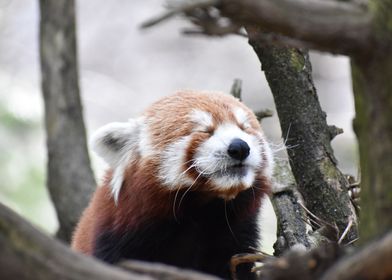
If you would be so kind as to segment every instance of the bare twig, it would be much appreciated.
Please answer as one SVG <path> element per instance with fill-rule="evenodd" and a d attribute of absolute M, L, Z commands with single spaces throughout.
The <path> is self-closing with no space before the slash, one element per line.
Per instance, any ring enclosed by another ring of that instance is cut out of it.
<path fill-rule="evenodd" d="M 225 26 L 219 26 L 216 25 L 212 26 L 203 26 L 203 28 L 197 29 L 182 29 L 182 34 L 187 35 L 198 35 L 217 36 L 219 37 L 227 35 L 237 35 L 242 37 L 247 38 L 247 34 L 241 31 L 239 27 L 235 25 Z"/>
<path fill-rule="evenodd" d="M 273 115 L 273 111 L 269 109 L 264 109 L 266 110 L 256 111 L 255 114 L 256 116 L 259 121 L 260 121 L 265 118 L 272 117 Z"/>
<path fill-rule="evenodd" d="M 329 125 L 328 127 L 330 135 L 330 139 L 332 140 L 333 139 L 338 135 L 344 133 L 343 129 L 338 127 L 334 125 Z"/>
<path fill-rule="evenodd" d="M 170 9 L 162 14 L 148 20 L 141 24 L 141 28 L 148 28 L 158 24 L 175 16 L 183 14 L 194 11 L 196 9 L 205 8 L 213 6 L 219 4 L 220 0 L 198 0 L 196 1 L 188 2 L 184 4 L 173 7 L 170 7 Z"/>
<path fill-rule="evenodd" d="M 299 204 L 307 213 L 309 215 L 313 218 L 321 224 L 319 224 L 318 225 L 322 224 L 320 225 L 324 225 L 322 226 L 326 225 L 329 226 L 333 228 L 337 227 L 336 226 L 318 217 L 314 214 L 304 205 L 300 202 L 299 203 Z"/>
<path fill-rule="evenodd" d="M 233 96 L 241 101 L 242 85 L 242 81 L 239 79 L 235 79 L 231 88 L 230 93 Z"/>
<path fill-rule="evenodd" d="M 338 241 L 338 244 L 341 244 L 344 239 L 349 231 L 353 225 L 353 221 L 350 217 L 349 222 L 346 228 L 342 234 Z"/>
<path fill-rule="evenodd" d="M 271 259 L 275 259 L 275 257 L 262 253 L 256 253 L 254 254 L 238 254 L 233 256 L 230 261 L 230 267 L 231 275 L 233 280 L 237 280 L 237 273 L 236 275 L 237 266 L 241 264 L 248 263 L 263 262 L 264 260 Z"/>

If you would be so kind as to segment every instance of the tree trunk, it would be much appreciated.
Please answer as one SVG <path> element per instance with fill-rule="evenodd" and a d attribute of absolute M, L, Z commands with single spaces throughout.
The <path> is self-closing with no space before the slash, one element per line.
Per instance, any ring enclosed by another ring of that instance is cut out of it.
<path fill-rule="evenodd" d="M 60 227 L 57 235 L 65 241 L 69 241 L 73 230 L 95 187 L 95 182 L 91 168 L 87 149 L 85 129 L 83 120 L 82 107 L 79 94 L 77 57 L 76 50 L 75 23 L 75 9 L 73 0 L 40 0 L 41 19 L 40 24 L 40 51 L 42 78 L 42 85 L 45 108 L 45 121 L 47 137 L 48 160 L 47 167 L 47 186 L 56 209 Z"/>
<path fill-rule="evenodd" d="M 360 242 L 364 243 L 384 233 L 392 228 L 392 120 L 392 28 L 389 24 L 392 20 L 392 2 L 388 0 L 375 0 L 370 2 L 373 13 L 373 33 L 375 37 L 372 48 L 352 58 L 352 72 L 356 114 L 354 129 L 358 138 L 361 169 L 361 207 Z"/>
<path fill-rule="evenodd" d="M 330 144 L 331 139 L 336 135 L 326 123 L 326 115 L 321 109 L 311 75 L 312 70 L 307 51 L 293 48 L 277 47 L 267 45 L 262 40 L 264 33 L 249 30 L 250 43 L 259 57 L 274 98 L 281 126 L 283 137 L 286 141 L 286 145 L 292 171 L 297 183 L 298 188 L 304 199 L 307 208 L 315 215 L 331 225 L 337 224 L 339 236 L 345 231 L 351 220 L 354 224 L 346 238 L 347 243 L 357 238 L 357 231 L 356 226 L 357 220 L 355 212 L 348 195 L 348 182 L 345 177 L 336 166 L 337 162 Z"/>
<path fill-rule="evenodd" d="M 352 64 L 353 84 L 355 95 L 356 116 L 354 124 L 356 134 L 358 138 L 361 167 L 361 225 L 360 229 L 361 237 L 361 242 L 364 243 L 370 239 L 379 236 L 392 228 L 392 171 L 392 81 L 391 77 L 392 69 L 392 57 L 389 52 L 378 57 L 374 57 L 369 61 L 353 60 Z"/>

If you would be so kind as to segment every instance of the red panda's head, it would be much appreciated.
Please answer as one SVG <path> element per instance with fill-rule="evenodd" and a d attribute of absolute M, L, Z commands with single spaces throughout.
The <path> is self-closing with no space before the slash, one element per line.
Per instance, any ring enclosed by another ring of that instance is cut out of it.
<path fill-rule="evenodd" d="M 252 111 L 236 99 L 229 95 L 218 93 L 188 92 L 181 92 L 164 98 L 150 106 L 142 116 L 125 123 L 111 123 L 98 130 L 93 137 L 93 147 L 98 154 L 103 157 L 113 170 L 111 185 L 115 200 L 117 200 L 127 169 L 134 165 L 138 165 L 138 169 L 148 178 L 153 176 L 163 189 L 170 191 L 175 191 L 179 189 L 191 189 L 195 191 L 203 191 L 225 199 L 232 199 L 241 191 L 251 187 L 259 177 L 270 178 L 273 163 L 271 151 L 258 122 Z"/>

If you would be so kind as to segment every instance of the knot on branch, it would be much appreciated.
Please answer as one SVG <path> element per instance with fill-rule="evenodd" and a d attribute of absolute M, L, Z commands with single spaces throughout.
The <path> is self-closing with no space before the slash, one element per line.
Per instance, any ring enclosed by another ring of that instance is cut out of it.
<path fill-rule="evenodd" d="M 334 125 L 329 125 L 328 128 L 330 139 L 330 140 L 334 139 L 337 135 L 341 134 L 345 131 L 343 129 L 338 127 Z"/>

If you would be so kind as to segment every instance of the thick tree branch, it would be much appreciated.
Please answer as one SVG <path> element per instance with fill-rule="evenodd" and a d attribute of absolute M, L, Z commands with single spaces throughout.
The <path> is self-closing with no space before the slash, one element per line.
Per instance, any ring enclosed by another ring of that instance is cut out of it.
<path fill-rule="evenodd" d="M 105 280 L 109 279 L 114 280 L 138 280 L 169 279 L 178 280 L 182 279 L 205 280 L 216 280 L 217 278 L 199 273 L 175 268 L 164 265 L 160 265 L 138 262 L 130 262 L 128 266 L 129 273 L 123 270 L 103 263 L 90 257 L 79 254 L 72 251 L 62 243 L 40 232 L 19 216 L 0 203 L 0 279 L 37 280 L 57 280 L 61 279 L 74 280 Z"/>
<path fill-rule="evenodd" d="M 324 244 L 316 248 L 306 251 L 303 248 L 297 247 L 285 252 L 285 254 L 279 258 L 273 259 L 267 259 L 263 266 L 259 270 L 259 279 L 262 280 L 266 279 L 271 280 L 291 280 L 295 279 L 306 280 L 310 280 L 319 279 L 335 262 L 339 261 L 339 259 L 345 252 L 335 244 L 329 243 L 324 243 Z"/>
<path fill-rule="evenodd" d="M 92 279 L 101 280 L 113 279 L 123 280 L 140 279 L 139 276 L 126 273 L 85 256 L 73 252 L 58 241 L 41 233 L 20 217 L 4 206 L 0 203 L 0 246 L 2 249 L 0 256 L 0 279 L 20 279 L 18 280 L 40 279 L 54 280 L 61 279 Z"/>
<path fill-rule="evenodd" d="M 374 40 L 372 14 L 368 9 L 366 1 L 310 0 L 301 0 L 297 1 L 285 0 L 197 0 L 190 3 L 186 2 L 170 7 L 167 12 L 143 24 L 142 27 L 149 27 L 168 19 L 178 14 L 185 14 L 195 24 L 202 28 L 191 33 L 223 36 L 228 33 L 241 34 L 240 26 L 254 26 L 264 31 L 273 32 L 273 36 L 263 33 L 264 40 L 273 41 L 293 47 L 306 47 L 334 53 L 349 54 L 363 53 L 373 46 Z M 218 20 L 223 17 L 231 20 L 223 27 Z M 216 15 L 217 9 L 222 14 Z"/>
<path fill-rule="evenodd" d="M 56 1 L 40 0 L 41 19 L 40 24 L 40 48 L 43 94 L 45 106 L 45 121 L 47 137 L 48 158 L 47 185 L 56 210 L 60 225 L 58 236 L 68 242 L 82 211 L 88 203 L 91 194 L 95 188 L 95 182 L 91 168 L 87 149 L 85 129 L 83 119 L 82 108 L 79 93 L 75 30 L 75 9 L 73 0 L 62 0 Z"/>
<path fill-rule="evenodd" d="M 273 184 L 271 201 L 273 205 L 277 219 L 277 240 L 274 246 L 274 255 L 279 256 L 289 249 L 300 244 L 305 248 L 310 248 L 311 244 L 309 238 L 306 224 L 307 220 L 306 214 L 299 204 L 299 195 L 296 190 L 296 184 L 287 161 L 276 162 L 273 180 Z"/>
<path fill-rule="evenodd" d="M 193 271 L 181 269 L 179 268 L 157 263 L 152 264 L 150 263 L 138 261 L 126 261 L 120 264 L 121 267 L 134 273 L 139 273 L 142 275 L 146 275 L 162 280 L 207 280 L 218 280 L 218 278 L 214 276 L 206 275 Z"/>
<path fill-rule="evenodd" d="M 347 192 L 349 184 L 345 177 L 336 166 L 336 161 L 330 144 L 331 136 L 329 128 L 326 122 L 326 115 L 321 109 L 311 76 L 311 66 L 307 52 L 299 49 L 279 48 L 260 43 L 257 39 L 261 36 L 259 32 L 249 30 L 250 42 L 259 58 L 273 94 L 283 134 L 283 138 L 287 139 L 286 143 L 290 160 L 290 164 L 300 192 L 308 209 L 316 216 L 330 226 L 336 223 L 340 236 L 344 232 L 350 222 L 354 223 L 347 236 L 346 241 L 351 241 L 357 238 L 357 221 L 355 211 L 351 203 Z"/>
<path fill-rule="evenodd" d="M 390 232 L 382 238 L 367 245 L 358 252 L 354 254 L 349 255 L 330 268 L 322 278 L 322 280 L 333 280 L 337 279 L 341 280 L 362 279 L 392 279 L 392 232 Z"/>
<path fill-rule="evenodd" d="M 310 43 L 315 48 L 336 53 L 350 54 L 361 49 L 367 49 L 371 43 L 371 15 L 366 7 L 355 2 L 349 1 L 300 0 L 299 1 L 283 0 L 221 0 L 219 7 L 223 15 L 238 23 L 245 25 L 257 26 L 263 30 L 283 35 Z"/>
<path fill-rule="evenodd" d="M 392 266 L 390 265 L 392 261 L 392 232 L 389 232 L 386 236 L 367 245 L 359 250 L 347 250 L 332 243 L 326 243 L 318 247 L 307 251 L 294 249 L 287 252 L 281 257 L 276 259 L 270 258 L 266 259 L 263 266 L 259 270 L 259 279 L 280 280 L 290 280 L 294 279 L 309 280 L 317 279 L 328 280 L 346 280 L 369 279 L 369 280 L 378 279 L 383 280 L 392 279 Z"/>

